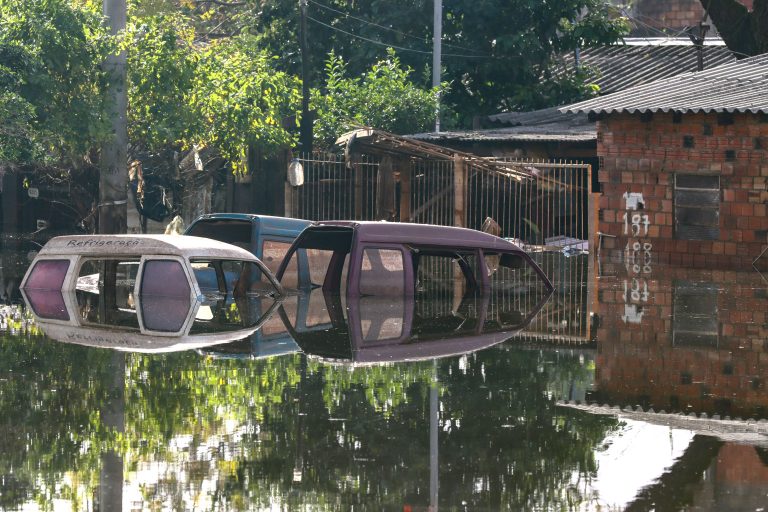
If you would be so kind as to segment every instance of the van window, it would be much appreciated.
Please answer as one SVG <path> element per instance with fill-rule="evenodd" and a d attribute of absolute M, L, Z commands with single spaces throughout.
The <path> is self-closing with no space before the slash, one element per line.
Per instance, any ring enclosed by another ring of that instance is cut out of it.
<path fill-rule="evenodd" d="M 416 294 L 421 297 L 427 297 L 438 300 L 443 300 L 446 304 L 450 304 L 451 300 L 458 301 L 468 292 L 476 289 L 478 285 L 478 266 L 475 251 L 443 251 L 430 249 L 415 249 L 414 263 L 416 275 Z"/>
<path fill-rule="evenodd" d="M 280 277 L 281 282 L 288 287 L 286 279 L 290 279 L 287 269 L 296 264 L 300 276 L 299 288 L 310 289 L 325 286 L 328 291 L 345 293 L 346 276 L 353 231 L 348 228 L 309 228 L 303 232 L 292 253 L 285 272 Z M 330 264 L 336 265 L 331 275 L 332 279 L 326 282 Z"/>
<path fill-rule="evenodd" d="M 403 254 L 401 250 L 393 249 L 365 248 L 363 252 L 359 285 L 359 292 L 363 295 L 402 295 L 405 290 L 405 280 Z"/>
<path fill-rule="evenodd" d="M 76 295 L 81 317 L 85 323 L 139 328 L 135 308 L 134 290 L 140 262 L 138 258 L 127 259 L 90 259 L 83 261 L 79 269 L 76 284 Z"/>
<path fill-rule="evenodd" d="M 190 262 L 196 280 L 201 293 L 204 294 L 226 293 L 223 281 L 220 283 L 215 264 L 211 261 L 194 260 Z"/>
<path fill-rule="evenodd" d="M 262 274 L 262 269 L 254 262 L 239 260 L 225 260 L 221 262 L 227 292 L 236 297 L 240 297 L 251 294 L 261 295 L 274 293 L 275 289 L 270 281 L 266 279 L 261 280 Z"/>
<path fill-rule="evenodd" d="M 263 273 L 261 267 L 254 262 L 241 260 L 209 260 L 195 259 L 190 262 L 201 293 L 206 294 L 217 293 L 238 296 L 244 296 L 248 294 L 267 294 L 272 293 L 276 290 L 268 279 L 261 279 Z"/>
<path fill-rule="evenodd" d="M 153 331 L 168 332 L 177 332 L 182 328 L 190 310 L 191 302 L 191 290 L 183 266 L 177 260 L 150 260 L 145 262 L 140 290 L 140 298 L 142 317 L 146 328 Z"/>
<path fill-rule="evenodd" d="M 32 289 L 43 289 L 60 291 L 69 268 L 69 260 L 40 260 L 35 265 L 25 285 L 25 288 Z"/>

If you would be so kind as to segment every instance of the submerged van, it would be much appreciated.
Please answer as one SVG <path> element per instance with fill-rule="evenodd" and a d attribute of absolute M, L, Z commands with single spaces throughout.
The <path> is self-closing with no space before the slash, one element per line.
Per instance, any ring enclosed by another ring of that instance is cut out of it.
<path fill-rule="evenodd" d="M 21 284 L 22 295 L 38 321 L 69 326 L 126 329 L 142 334 L 158 336 L 175 336 L 251 327 L 260 323 L 265 311 L 272 309 L 272 303 L 281 299 L 284 290 L 267 267 L 256 257 L 246 250 L 224 243 L 202 238 L 167 235 L 74 235 L 53 238 L 42 248 L 29 268 Z"/>
<path fill-rule="evenodd" d="M 187 235 L 208 238 L 231 244 L 249 251 L 263 262 L 272 273 L 276 273 L 283 259 L 294 240 L 311 222 L 307 220 L 254 214 L 236 213 L 214 213 L 204 215 L 193 221 L 183 234 Z"/>
<path fill-rule="evenodd" d="M 329 221 L 315 223 L 305 229 L 292 245 L 277 272 L 277 278 L 286 289 L 309 290 L 320 288 L 327 293 L 334 293 L 349 297 L 368 296 L 392 296 L 454 293 L 457 299 L 466 292 L 487 292 L 541 285 L 551 292 L 553 287 L 547 276 L 528 254 L 513 243 L 490 234 L 464 228 L 419 224 L 353 221 Z"/>
<path fill-rule="evenodd" d="M 311 222 L 307 220 L 256 214 L 234 213 L 213 213 L 204 215 L 193 221 L 185 232 L 185 235 L 209 238 L 231 244 L 247 250 L 262 261 L 267 268 L 274 274 L 296 238 Z M 257 331 L 249 339 L 225 346 L 221 346 L 205 351 L 206 355 L 225 358 L 247 358 L 254 359 L 298 352 L 298 347 L 278 316 L 274 315 Z"/>

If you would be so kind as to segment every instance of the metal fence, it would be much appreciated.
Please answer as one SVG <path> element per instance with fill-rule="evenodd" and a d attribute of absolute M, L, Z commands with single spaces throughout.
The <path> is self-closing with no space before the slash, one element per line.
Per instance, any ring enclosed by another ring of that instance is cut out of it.
<path fill-rule="evenodd" d="M 342 154 L 326 153 L 312 153 L 298 156 L 304 167 L 304 185 L 290 189 L 286 198 L 286 215 L 311 220 L 347 219 L 352 220 L 383 220 L 463 226 L 492 233 L 527 245 L 561 248 L 568 246 L 585 247 L 589 236 L 589 213 L 588 202 L 591 189 L 591 166 L 582 163 L 511 160 L 497 159 L 528 171 L 531 177 L 522 179 L 516 174 L 492 171 L 468 164 L 458 172 L 454 161 L 413 159 L 407 161 L 407 168 L 393 169 L 389 179 L 379 175 L 380 159 L 369 155 L 356 156 L 354 162 L 348 163 Z"/>
<path fill-rule="evenodd" d="M 516 176 L 470 169 L 468 176 L 468 191 L 466 207 L 467 227 L 480 230 L 489 218 L 494 220 L 499 236 L 511 238 L 528 245 L 559 247 L 581 244 L 588 239 L 589 227 L 588 206 L 591 178 L 591 167 L 587 164 L 567 162 L 543 162 L 500 159 L 532 172 L 532 179 L 517 179 Z"/>
<path fill-rule="evenodd" d="M 310 220 L 375 220 L 378 159 L 364 155 L 355 162 L 354 168 L 348 167 L 342 154 L 313 152 L 309 154 L 302 154 L 298 157 L 304 168 L 304 183 L 300 187 L 292 187 L 286 199 L 286 214 L 292 217 Z"/>

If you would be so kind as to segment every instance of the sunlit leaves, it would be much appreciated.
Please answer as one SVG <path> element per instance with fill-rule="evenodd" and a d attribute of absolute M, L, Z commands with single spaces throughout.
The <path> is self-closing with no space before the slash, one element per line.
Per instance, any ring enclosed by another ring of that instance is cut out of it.
<path fill-rule="evenodd" d="M 324 92 L 315 91 L 311 102 L 319 115 L 315 127 L 315 137 L 322 144 L 332 143 L 336 137 L 354 125 L 362 125 L 402 134 L 427 130 L 434 121 L 437 105 L 437 90 L 421 88 L 411 81 L 412 70 L 402 65 L 394 51 L 390 50 L 386 59 L 377 62 L 360 77 L 351 76 L 343 59 L 332 53 L 326 63 L 326 86 Z"/>
<path fill-rule="evenodd" d="M 193 109 L 200 118 L 201 130 L 197 135 L 201 142 L 208 142 L 219 149 L 224 156 L 229 159 L 236 173 L 244 170 L 245 151 L 249 144 L 257 145 L 267 154 L 293 145 L 295 137 L 283 127 L 283 120 L 298 111 L 300 102 L 300 84 L 297 78 L 276 70 L 271 58 L 257 47 L 255 39 L 248 35 L 234 39 L 213 43 L 202 52 L 190 102 Z"/>
<path fill-rule="evenodd" d="M 198 56 L 192 45 L 193 32 L 182 17 L 164 15 L 135 19 L 127 35 L 129 95 L 130 99 L 129 118 L 129 136 L 133 143 L 150 150 L 160 150 L 180 143 L 194 134 L 197 124 L 197 118 L 189 103 L 197 70 Z"/>
<path fill-rule="evenodd" d="M 104 76 L 99 66 L 111 47 L 111 40 L 104 31 L 99 13 L 65 0 L 31 1 L 21 0 L 0 0 L 0 114 L 12 123 L 0 141 L 2 158 L 18 161 L 41 161 L 47 163 L 70 162 L 76 165 L 100 137 L 106 133 L 103 115 L 104 107 Z"/>

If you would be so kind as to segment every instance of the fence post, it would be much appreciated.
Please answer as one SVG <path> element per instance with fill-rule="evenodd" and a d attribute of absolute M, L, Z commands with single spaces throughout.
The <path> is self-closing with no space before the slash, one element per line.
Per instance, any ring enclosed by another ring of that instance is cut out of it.
<path fill-rule="evenodd" d="M 466 184 L 466 163 L 463 158 L 459 156 L 455 156 L 453 160 L 454 174 L 453 180 L 454 188 L 454 214 L 453 225 L 459 227 L 466 227 L 465 216 Z"/>
<path fill-rule="evenodd" d="M 409 161 L 405 159 L 398 160 L 397 168 L 399 169 L 400 180 L 400 207 L 399 216 L 400 222 L 409 222 L 411 213 L 411 184 L 412 168 Z"/>
<path fill-rule="evenodd" d="M 378 169 L 376 195 L 376 216 L 375 220 L 386 220 L 391 221 L 394 214 L 394 189 L 393 160 L 389 155 L 385 155 L 382 159 Z"/>
<path fill-rule="evenodd" d="M 358 165 L 362 159 L 361 155 L 353 157 L 352 172 L 354 187 L 354 220 L 363 220 L 363 185 L 365 180 L 364 169 L 367 167 L 363 165 Z"/>

